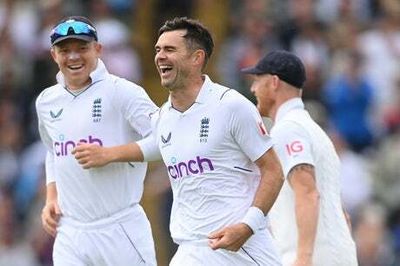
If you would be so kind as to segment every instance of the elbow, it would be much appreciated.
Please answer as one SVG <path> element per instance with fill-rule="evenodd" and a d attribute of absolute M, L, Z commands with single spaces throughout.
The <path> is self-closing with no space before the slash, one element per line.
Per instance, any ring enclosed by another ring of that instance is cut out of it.
<path fill-rule="evenodd" d="M 278 162 L 277 162 L 274 167 L 272 171 L 276 183 L 279 187 L 283 186 L 285 179 L 282 168 L 281 164 Z"/>
<path fill-rule="evenodd" d="M 315 190 L 313 191 L 308 191 L 304 193 L 297 193 L 295 194 L 295 198 L 296 210 L 297 208 L 301 209 L 305 208 L 309 209 L 310 208 L 316 210 L 318 210 L 320 205 L 320 194 L 318 193 L 319 192 Z"/>
<path fill-rule="evenodd" d="M 320 199 L 320 193 L 316 189 L 314 190 L 309 192 L 308 195 L 309 201 L 315 204 L 315 205 L 319 205 Z"/>
<path fill-rule="evenodd" d="M 285 177 L 284 175 L 282 166 L 280 161 L 276 158 L 276 159 L 275 163 L 269 166 L 269 167 L 274 174 L 274 175 L 278 181 L 279 182 L 283 184 L 284 180 L 285 182 Z"/>

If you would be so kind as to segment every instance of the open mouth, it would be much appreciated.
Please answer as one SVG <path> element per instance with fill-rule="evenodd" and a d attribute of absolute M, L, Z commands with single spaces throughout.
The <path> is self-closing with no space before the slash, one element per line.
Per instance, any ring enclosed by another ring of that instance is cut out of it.
<path fill-rule="evenodd" d="M 79 65 L 71 65 L 67 67 L 71 70 L 79 70 L 83 68 L 83 65 L 81 64 Z"/>
<path fill-rule="evenodd" d="M 162 74 L 166 74 L 170 72 L 172 69 L 172 67 L 170 66 L 159 66 L 159 68 Z"/>

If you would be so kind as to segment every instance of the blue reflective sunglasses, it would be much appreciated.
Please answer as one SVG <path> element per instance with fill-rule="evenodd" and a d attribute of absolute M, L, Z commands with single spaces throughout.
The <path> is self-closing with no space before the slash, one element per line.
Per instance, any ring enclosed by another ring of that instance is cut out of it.
<path fill-rule="evenodd" d="M 97 41 L 98 40 L 97 35 L 96 29 L 92 26 L 86 23 L 81 21 L 72 20 L 68 20 L 58 25 L 53 29 L 50 38 L 53 45 L 59 38 L 68 36 L 73 35 L 81 35 L 88 36 L 93 38 Z"/>

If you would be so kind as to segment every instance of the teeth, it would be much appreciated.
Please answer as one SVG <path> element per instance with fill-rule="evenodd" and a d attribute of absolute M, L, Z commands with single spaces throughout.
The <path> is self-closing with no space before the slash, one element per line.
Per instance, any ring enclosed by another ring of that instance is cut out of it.
<path fill-rule="evenodd" d="M 69 66 L 69 68 L 74 70 L 78 69 L 82 67 L 82 65 L 72 65 L 74 66 Z"/>
<path fill-rule="evenodd" d="M 159 66 L 160 69 L 162 73 L 168 72 L 167 71 L 172 69 L 172 67 L 170 66 Z"/>

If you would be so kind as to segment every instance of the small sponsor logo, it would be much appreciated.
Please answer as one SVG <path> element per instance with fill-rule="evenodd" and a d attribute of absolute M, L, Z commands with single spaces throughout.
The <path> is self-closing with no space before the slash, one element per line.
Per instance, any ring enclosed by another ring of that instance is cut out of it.
<path fill-rule="evenodd" d="M 170 131 L 166 138 L 162 135 L 161 136 L 161 140 L 163 144 L 167 144 L 171 139 L 171 133 Z"/>
<path fill-rule="evenodd" d="M 68 156 L 71 152 L 76 146 L 78 142 L 93 144 L 97 144 L 101 146 L 103 146 L 103 142 L 98 138 L 92 137 L 94 136 L 89 135 L 87 139 L 83 138 L 84 139 L 80 139 L 76 142 L 71 140 L 63 140 L 65 139 L 64 135 L 61 134 L 59 137 L 59 141 L 55 141 L 53 144 L 55 156 Z"/>
<path fill-rule="evenodd" d="M 63 108 L 61 108 L 58 112 L 54 113 L 51 109 L 50 112 L 50 116 L 54 119 L 55 119 L 59 118 L 63 111 Z"/>
<path fill-rule="evenodd" d="M 208 139 L 209 131 L 209 122 L 210 122 L 209 118 L 205 117 L 201 119 L 200 132 L 199 136 L 200 138 L 200 143 L 206 143 Z"/>
<path fill-rule="evenodd" d="M 198 156 L 194 159 L 192 159 L 185 162 L 180 162 L 176 163 L 176 158 L 172 156 L 171 161 L 172 165 L 168 165 L 167 168 L 169 176 L 174 179 L 180 178 L 191 175 L 203 174 L 206 171 L 214 171 L 214 167 L 211 160 L 207 158 L 203 158 L 199 156 Z"/>
<path fill-rule="evenodd" d="M 172 134 L 170 131 L 166 137 L 165 136 L 161 134 L 161 148 L 164 148 L 171 145 L 171 140 Z"/>
<path fill-rule="evenodd" d="M 289 156 L 291 156 L 297 153 L 299 153 L 303 151 L 304 149 L 303 145 L 300 141 L 296 140 L 289 144 L 286 144 L 286 150 Z"/>

